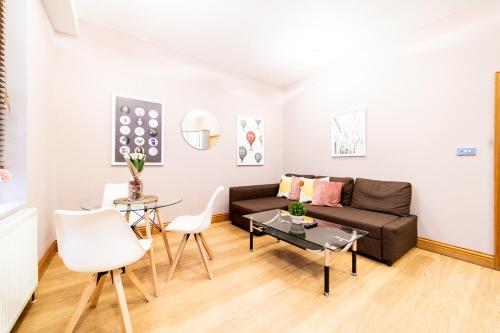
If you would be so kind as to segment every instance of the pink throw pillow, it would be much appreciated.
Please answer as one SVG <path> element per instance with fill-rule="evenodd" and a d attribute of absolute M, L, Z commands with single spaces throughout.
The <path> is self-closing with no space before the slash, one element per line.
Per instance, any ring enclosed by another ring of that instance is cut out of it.
<path fill-rule="evenodd" d="M 343 207 L 340 203 L 343 183 L 341 182 L 334 182 L 315 180 L 314 183 L 314 189 L 313 194 L 312 205 L 324 206 L 339 207 Z"/>
<path fill-rule="evenodd" d="M 292 176 L 291 190 L 290 191 L 288 198 L 290 200 L 299 200 L 301 187 L 303 184 L 303 183 L 300 178 L 301 177 Z"/>

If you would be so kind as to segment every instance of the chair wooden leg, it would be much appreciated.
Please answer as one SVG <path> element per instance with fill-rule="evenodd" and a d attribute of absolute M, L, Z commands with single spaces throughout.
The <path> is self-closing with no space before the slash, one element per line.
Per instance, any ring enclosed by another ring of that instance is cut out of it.
<path fill-rule="evenodd" d="M 135 227 L 134 225 L 133 230 L 139 239 L 144 239 L 144 235 L 142 233 L 140 228 L 136 226 Z"/>
<path fill-rule="evenodd" d="M 206 251 L 210 260 L 213 260 L 214 258 L 214 257 L 213 253 L 208 245 L 205 238 L 202 233 L 199 233 L 199 236 Z"/>
<path fill-rule="evenodd" d="M 95 308 L 102 292 L 108 273 L 107 272 L 102 275 L 99 277 L 98 275 L 97 285 L 90 299 L 89 300 L 89 305 L 91 308 Z"/>
<path fill-rule="evenodd" d="M 154 251 L 154 243 L 152 243 L 150 249 L 149 248 L 150 264 L 153 282 L 154 295 L 157 297 L 159 296 L 157 281 L 157 277 L 155 260 Z M 147 210 L 144 213 L 145 226 L 146 230 L 146 237 L 147 239 L 151 239 L 153 241 L 151 233 L 151 225 Z"/>
<path fill-rule="evenodd" d="M 73 331 L 87 305 L 89 299 L 93 293 L 96 287 L 97 281 L 97 273 L 92 275 L 91 279 L 88 283 L 80 299 L 76 308 L 66 327 L 64 332 L 69 333 Z"/>
<path fill-rule="evenodd" d="M 195 234 L 194 236 L 200 253 L 206 270 L 210 279 L 214 278 L 210 269 L 208 260 L 204 250 L 202 242 L 201 242 L 199 234 Z"/>
<path fill-rule="evenodd" d="M 161 219 L 160 213 L 158 208 L 155 209 L 156 217 L 157 219 L 160 227 L 162 236 L 167 253 L 169 260 L 170 264 L 172 264 L 173 260 L 169 243 L 164 225 Z"/>
<path fill-rule="evenodd" d="M 123 322 L 125 328 L 125 332 L 129 333 L 133 332 L 130 318 L 124 291 L 121 279 L 121 270 L 117 269 L 112 271 L 113 283 L 115 290 L 121 313 Z"/>
<path fill-rule="evenodd" d="M 189 234 L 184 234 L 179 247 L 176 254 L 172 264 L 169 270 L 168 276 L 167 277 L 167 281 L 170 281 L 177 265 L 183 252 L 186 245 Z"/>
<path fill-rule="evenodd" d="M 145 298 L 148 302 L 151 301 L 152 297 L 151 296 L 146 290 L 143 285 L 132 270 L 129 268 L 125 268 L 125 273 L 129 279 L 134 285 L 141 293 Z"/>

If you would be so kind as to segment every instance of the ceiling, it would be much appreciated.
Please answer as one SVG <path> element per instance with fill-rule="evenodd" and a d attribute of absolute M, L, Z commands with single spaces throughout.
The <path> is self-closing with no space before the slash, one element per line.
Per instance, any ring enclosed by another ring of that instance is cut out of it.
<path fill-rule="evenodd" d="M 327 1 L 311 0 L 92 0 L 74 0 L 77 18 L 102 26 L 163 46 L 177 53 L 193 57 L 215 66 L 243 74 L 281 86 L 289 84 L 309 75 L 326 64 L 348 57 L 358 56 L 393 46 L 421 30 L 426 29 L 448 17 L 497 0 L 334 0 Z"/>

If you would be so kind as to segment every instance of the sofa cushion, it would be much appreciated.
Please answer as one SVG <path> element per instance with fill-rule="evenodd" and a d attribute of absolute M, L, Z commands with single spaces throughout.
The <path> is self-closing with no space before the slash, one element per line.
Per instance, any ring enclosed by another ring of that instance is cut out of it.
<path fill-rule="evenodd" d="M 344 184 L 342 190 L 341 200 L 341 204 L 344 206 L 349 206 L 351 205 L 353 189 L 354 189 L 354 179 L 349 177 L 329 177 L 331 182 L 341 182 Z M 322 178 L 325 176 L 318 176 L 315 178 Z"/>
<path fill-rule="evenodd" d="M 316 218 L 363 230 L 369 232 L 368 237 L 374 238 L 380 240 L 383 226 L 386 224 L 399 218 L 400 217 L 394 215 L 346 207 L 341 208 L 306 205 L 307 215 Z"/>
<path fill-rule="evenodd" d="M 281 180 L 279 186 L 277 197 L 288 197 L 291 190 L 292 180 L 292 178 L 291 177 L 287 177 L 282 175 L 281 178 Z"/>
<path fill-rule="evenodd" d="M 287 198 L 290 200 L 298 201 L 300 198 L 301 186 L 303 182 L 302 182 L 301 178 L 294 176 L 291 177 L 292 180 L 291 185 L 291 189 Z"/>
<path fill-rule="evenodd" d="M 340 203 L 343 184 L 342 182 L 321 181 L 320 179 L 314 179 L 314 191 L 311 205 L 338 207 L 343 207 Z"/>
<path fill-rule="evenodd" d="M 357 178 L 354 187 L 351 207 L 392 214 L 400 216 L 409 216 L 412 191 L 411 184 L 406 182 L 382 181 L 359 178 Z"/>
<path fill-rule="evenodd" d="M 263 211 L 274 209 L 287 209 L 289 202 L 286 198 L 270 197 L 266 197 L 262 198 L 252 199 L 247 200 L 237 201 L 231 203 L 231 212 L 236 213 L 241 215 Z"/>

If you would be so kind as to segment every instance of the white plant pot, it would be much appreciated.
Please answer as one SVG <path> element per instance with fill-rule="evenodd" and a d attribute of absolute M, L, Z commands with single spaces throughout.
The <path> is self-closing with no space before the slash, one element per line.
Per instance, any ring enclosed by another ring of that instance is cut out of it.
<path fill-rule="evenodd" d="M 292 224 L 293 223 L 298 224 L 302 224 L 303 220 L 304 220 L 304 216 L 295 216 L 291 215 Z"/>

